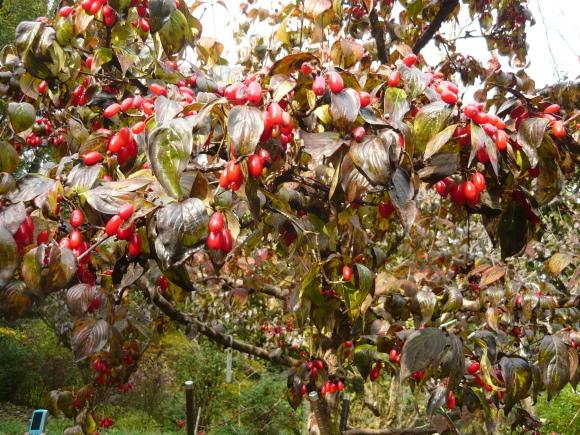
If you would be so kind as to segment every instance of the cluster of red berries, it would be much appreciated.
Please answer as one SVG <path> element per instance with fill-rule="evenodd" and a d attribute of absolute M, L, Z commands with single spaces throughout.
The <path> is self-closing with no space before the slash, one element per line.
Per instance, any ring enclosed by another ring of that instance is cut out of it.
<path fill-rule="evenodd" d="M 98 423 L 99 427 L 109 428 L 110 427 L 114 424 L 114 420 L 112 418 L 103 416 Z"/>
<path fill-rule="evenodd" d="M 160 288 L 161 292 L 166 292 L 169 287 L 170 283 L 169 282 L 165 276 L 161 276 L 158 278 L 157 285 Z"/>
<path fill-rule="evenodd" d="M 90 84 L 89 78 L 87 76 L 83 81 L 81 85 L 77 86 L 73 92 L 72 95 L 71 105 L 85 106 L 87 102 L 86 95 L 86 89 Z M 92 58 L 89 58 L 90 62 L 92 62 Z"/>
<path fill-rule="evenodd" d="M 230 229 L 224 228 L 225 222 L 225 218 L 222 213 L 216 212 L 210 217 L 209 224 L 209 231 L 206 242 L 208 247 L 213 250 L 220 250 L 223 252 L 230 252 L 233 246 L 233 239 Z"/>
<path fill-rule="evenodd" d="M 319 359 L 315 359 L 311 360 L 303 360 L 302 365 L 303 368 L 310 372 L 310 378 L 315 379 L 318 375 L 319 371 L 323 372 L 326 368 L 326 367 L 323 361 Z"/>
<path fill-rule="evenodd" d="M 95 296 L 91 301 L 87 310 L 87 313 L 92 314 L 96 311 L 100 309 L 101 305 L 101 304 L 100 300 L 98 296 Z"/>
<path fill-rule="evenodd" d="M 292 142 L 294 136 L 293 133 L 294 128 L 291 115 L 283 109 L 287 108 L 288 102 L 284 100 L 278 102 L 271 102 L 266 110 L 262 112 L 262 118 L 264 126 L 264 129 L 259 140 L 261 143 L 265 143 L 271 138 L 275 139 L 279 138 L 282 147 L 286 150 L 288 144 Z"/>
<path fill-rule="evenodd" d="M 450 196 L 452 202 L 454 202 L 457 206 L 461 206 L 467 203 L 470 207 L 474 207 L 481 202 L 481 192 L 485 191 L 486 183 L 485 176 L 479 172 L 473 174 L 471 181 L 465 181 L 462 183 L 457 183 L 452 177 L 447 177 L 437 182 L 434 186 L 439 195 L 443 198 Z"/>
<path fill-rule="evenodd" d="M 27 214 L 24 220 L 15 233 L 14 238 L 17 244 L 18 250 L 22 250 L 22 248 L 29 245 L 33 243 L 34 239 L 34 222 L 31 216 Z"/>
<path fill-rule="evenodd" d="M 270 338 L 274 338 L 277 336 L 281 336 L 286 332 L 284 331 L 290 332 L 294 329 L 293 327 L 294 321 L 294 317 L 290 317 L 285 326 L 279 325 L 271 325 L 266 321 L 262 324 L 261 328 L 263 332 L 268 333 Z"/>
<path fill-rule="evenodd" d="M 284 236 L 284 242 L 285 246 L 289 246 L 297 239 L 298 235 L 294 227 L 289 221 L 285 221 L 284 224 L 281 225 L 279 229 L 279 234 L 283 236 Z"/>
<path fill-rule="evenodd" d="M 382 367 L 382 363 L 383 362 L 379 361 L 375 363 L 375 365 L 371 371 L 369 377 L 372 382 L 373 382 L 379 378 Z"/>
<path fill-rule="evenodd" d="M 52 124 L 48 119 L 44 118 L 40 118 L 35 121 L 32 127 L 32 132 L 28 134 L 25 141 L 28 146 L 35 148 L 42 145 L 43 141 L 42 137 L 49 136 L 53 132 L 53 128 Z M 55 143 L 53 138 L 51 138 L 51 144 L 56 145 L 54 146 L 60 145 L 60 137 L 61 135 L 56 136 L 57 142 Z M 62 139 L 63 144 L 64 142 L 64 135 Z"/>
<path fill-rule="evenodd" d="M 235 101 L 239 105 L 244 105 L 249 104 L 255 106 L 261 102 L 262 98 L 262 89 L 260 83 L 255 80 L 255 76 L 250 76 L 252 77 L 244 82 L 236 82 L 226 87 L 224 91 L 224 97 L 231 101 Z"/>

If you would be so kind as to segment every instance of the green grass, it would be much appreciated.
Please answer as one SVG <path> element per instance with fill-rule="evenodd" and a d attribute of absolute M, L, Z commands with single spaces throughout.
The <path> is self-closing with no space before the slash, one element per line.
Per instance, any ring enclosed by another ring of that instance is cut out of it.
<path fill-rule="evenodd" d="M 143 428 L 112 427 L 108 429 L 99 431 L 103 435 L 161 435 L 168 432 L 167 431 L 155 430 L 151 431 Z M 28 423 L 13 421 L 0 422 L 0 435 L 23 435 L 28 429 Z M 63 419 L 57 419 L 51 418 L 46 428 L 46 435 L 61 435 L 63 432 L 66 426 L 71 424 L 71 420 Z M 185 433 L 185 428 L 182 432 Z"/>
<path fill-rule="evenodd" d="M 580 434 L 580 414 L 575 418 L 570 427 L 566 427 L 572 420 L 580 408 L 580 395 L 575 393 L 569 384 L 567 385 L 555 399 L 548 403 L 544 392 L 535 406 L 536 415 L 543 421 L 544 425 L 542 433 L 550 434 L 552 432 L 562 435 L 571 435 Z"/>

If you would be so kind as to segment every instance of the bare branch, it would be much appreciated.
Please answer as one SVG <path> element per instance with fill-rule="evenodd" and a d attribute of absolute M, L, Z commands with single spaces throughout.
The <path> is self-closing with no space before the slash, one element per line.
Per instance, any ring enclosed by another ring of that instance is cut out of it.
<path fill-rule="evenodd" d="M 272 354 L 265 349 L 243 342 L 231 339 L 229 335 L 223 334 L 217 331 L 205 323 L 200 321 L 191 315 L 180 311 L 168 301 L 158 292 L 150 293 L 146 285 L 141 283 L 140 287 L 145 296 L 150 298 L 155 305 L 160 308 L 163 313 L 173 320 L 184 325 L 190 324 L 195 325 L 200 333 L 220 344 L 228 347 L 230 346 L 237 351 L 255 356 L 261 359 L 285 366 L 292 367 L 298 363 L 297 359 L 282 355 Z"/>
<path fill-rule="evenodd" d="M 459 3 L 459 0 L 443 0 L 441 3 L 440 8 L 435 17 L 426 30 L 421 35 L 412 47 L 413 54 L 419 54 L 421 51 L 428 43 L 439 29 L 442 24 L 455 9 Z"/>
<path fill-rule="evenodd" d="M 371 34 L 376 42 L 377 49 L 377 53 L 379 60 L 382 64 L 389 64 L 389 54 L 385 42 L 384 25 L 379 21 L 377 11 L 373 7 L 369 14 L 369 19 L 371 26 Z"/>

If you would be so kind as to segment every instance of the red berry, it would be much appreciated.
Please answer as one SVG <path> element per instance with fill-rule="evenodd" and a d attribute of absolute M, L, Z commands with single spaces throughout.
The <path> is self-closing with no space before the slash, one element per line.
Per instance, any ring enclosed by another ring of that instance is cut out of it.
<path fill-rule="evenodd" d="M 324 95 L 326 88 L 326 80 L 321 76 L 317 76 L 313 81 L 312 90 L 316 96 L 320 96 Z"/>
<path fill-rule="evenodd" d="M 72 211 L 72 212 L 69 219 L 70 223 L 73 228 L 77 228 L 78 227 L 84 223 L 84 214 L 81 210 L 77 209 L 76 209 Z"/>
<path fill-rule="evenodd" d="M 225 221 L 224 215 L 221 213 L 215 212 L 217 213 L 212 214 L 209 221 L 209 230 L 212 231 L 216 231 L 220 230 L 224 227 Z"/>
<path fill-rule="evenodd" d="M 149 86 L 149 90 L 154 93 L 161 96 L 166 94 L 167 90 L 165 87 L 157 83 L 151 83 Z"/>
<path fill-rule="evenodd" d="M 133 233 L 130 238 L 129 241 L 128 248 L 130 253 L 133 257 L 137 257 L 140 253 L 142 248 L 142 241 L 141 237 L 139 233 Z"/>
<path fill-rule="evenodd" d="M 444 102 L 448 104 L 454 104 L 457 102 L 458 98 L 458 97 L 455 93 L 448 91 L 444 91 L 441 93 L 441 97 Z"/>
<path fill-rule="evenodd" d="M 441 181 L 436 182 L 434 186 L 439 195 L 443 198 L 445 198 L 449 195 L 448 194 L 446 191 L 446 187 L 447 187 L 444 181 L 441 180 Z"/>
<path fill-rule="evenodd" d="M 361 108 L 367 107 L 371 103 L 372 99 L 371 95 L 369 93 L 362 91 L 360 92 L 359 93 L 359 98 L 360 100 Z"/>
<path fill-rule="evenodd" d="M 328 83 L 330 90 L 334 93 L 341 93 L 344 88 L 344 83 L 342 78 L 338 72 L 330 72 L 328 75 Z"/>
<path fill-rule="evenodd" d="M 221 252 L 230 252 L 233 246 L 233 240 L 232 235 L 230 230 L 222 227 L 221 232 L 222 238 L 222 242 L 220 248 Z"/>
<path fill-rule="evenodd" d="M 463 191 L 464 195 L 467 200 L 471 200 L 475 198 L 477 195 L 477 190 L 475 187 L 474 183 L 470 181 L 467 181 L 463 183 Z"/>
<path fill-rule="evenodd" d="M 308 62 L 304 62 L 301 66 L 301 71 L 304 75 L 308 75 L 312 73 L 313 69 L 310 63 Z"/>
<path fill-rule="evenodd" d="M 478 362 L 474 362 L 470 364 L 467 370 L 467 372 L 471 375 L 475 375 L 480 369 L 480 363 Z"/>
<path fill-rule="evenodd" d="M 397 70 L 390 72 L 390 74 L 388 80 L 388 86 L 393 87 L 397 87 L 399 84 L 401 76 L 399 71 Z"/>
<path fill-rule="evenodd" d="M 497 149 L 501 151 L 501 150 L 505 150 L 507 147 L 507 143 L 509 139 L 506 132 L 502 130 L 498 130 L 493 136 Z"/>
<path fill-rule="evenodd" d="M 556 104 L 551 104 L 553 105 L 550 105 L 544 109 L 544 113 L 550 114 L 552 113 L 556 113 L 560 111 L 560 105 Z"/>
<path fill-rule="evenodd" d="M 131 130 L 134 134 L 138 134 L 144 131 L 146 127 L 146 123 L 142 121 L 140 121 L 132 126 Z"/>
<path fill-rule="evenodd" d="M 121 208 L 118 213 L 119 217 L 124 221 L 130 218 L 132 215 L 134 211 L 134 204 L 132 203 L 128 203 Z"/>
<path fill-rule="evenodd" d="M 256 82 L 251 82 L 248 86 L 247 97 L 248 103 L 251 105 L 258 105 L 260 102 L 262 98 L 262 89 L 260 83 Z"/>
<path fill-rule="evenodd" d="M 80 247 L 83 241 L 82 235 L 79 230 L 75 229 L 69 235 L 71 249 L 75 249 L 79 247 Z"/>
<path fill-rule="evenodd" d="M 536 166 L 536 167 L 528 169 L 528 175 L 533 178 L 537 178 L 539 176 L 540 172 L 539 166 Z"/>
<path fill-rule="evenodd" d="M 353 138 L 358 142 L 359 142 L 363 139 L 366 134 L 366 131 L 364 127 L 360 126 L 354 129 L 352 133 Z"/>
<path fill-rule="evenodd" d="M 453 391 L 449 391 L 447 399 L 447 406 L 450 410 L 454 409 L 454 408 L 456 404 L 456 399 L 454 395 Z"/>
<path fill-rule="evenodd" d="M 347 347 L 351 347 L 353 346 L 353 342 L 352 341 L 348 341 L 348 340 L 344 342 L 344 346 Z"/>
<path fill-rule="evenodd" d="M 477 191 L 481 192 L 485 189 L 486 185 L 486 181 L 484 175 L 479 172 L 477 172 L 473 174 L 472 181 Z"/>
<path fill-rule="evenodd" d="M 418 59 L 416 55 L 414 54 L 409 54 L 403 58 L 403 63 L 408 67 L 413 67 L 417 61 Z"/>
<path fill-rule="evenodd" d="M 322 360 L 316 360 L 315 363 L 316 368 L 318 368 L 318 370 L 324 370 L 325 368 L 324 364 Z"/>
<path fill-rule="evenodd" d="M 212 231 L 208 234 L 206 242 L 208 247 L 213 250 L 217 250 L 221 247 L 223 242 L 223 238 L 221 230 L 219 231 Z"/>
<path fill-rule="evenodd" d="M 345 281 L 350 281 L 353 275 L 353 271 L 352 270 L 349 266 L 345 265 L 342 270 L 343 277 Z"/>
<path fill-rule="evenodd" d="M 101 153 L 96 151 L 94 151 L 86 154 L 83 158 L 83 162 L 88 166 L 92 165 L 100 161 L 103 157 Z"/>
<path fill-rule="evenodd" d="M 43 93 L 45 92 L 48 86 L 47 82 L 43 80 L 44 81 L 41 81 L 37 88 L 38 93 L 42 94 Z"/>
<path fill-rule="evenodd" d="M 264 161 L 262 159 L 259 155 L 254 154 L 248 158 L 248 169 L 251 175 L 256 178 L 260 177 L 262 174 L 263 169 L 264 165 Z"/>
<path fill-rule="evenodd" d="M 58 12 L 58 15 L 64 18 L 65 18 L 70 15 L 73 11 L 73 8 L 71 7 L 66 6 L 61 8 L 60 8 Z"/>
<path fill-rule="evenodd" d="M 454 185 L 451 189 L 450 193 L 451 199 L 457 206 L 462 206 L 465 202 L 466 200 L 464 192 L 463 185 L 459 183 Z"/>
<path fill-rule="evenodd" d="M 105 230 L 108 236 L 112 236 L 116 235 L 120 226 L 123 221 L 120 216 L 116 215 L 110 219 L 106 225 Z"/>
<path fill-rule="evenodd" d="M 166 291 L 169 287 L 170 284 L 166 277 L 162 276 L 160 276 L 158 280 L 157 284 L 162 292 Z"/>
<path fill-rule="evenodd" d="M 553 133 L 555 137 L 559 138 L 563 137 L 566 133 L 565 128 L 562 122 L 563 121 L 554 121 L 552 125 L 552 133 Z"/>
<path fill-rule="evenodd" d="M 50 235 L 48 230 L 42 230 L 37 237 L 37 244 L 39 244 L 46 243 L 48 240 Z"/>
<path fill-rule="evenodd" d="M 268 107 L 268 111 L 273 126 L 282 124 L 283 112 L 283 110 L 280 105 L 276 102 L 272 102 Z"/>
<path fill-rule="evenodd" d="M 398 357 L 399 353 L 396 349 L 392 349 L 389 354 L 389 361 L 394 362 L 396 362 Z"/>
<path fill-rule="evenodd" d="M 467 118 L 472 119 L 476 117 L 479 112 L 479 110 L 475 107 L 471 105 L 468 105 L 463 108 L 463 112 Z"/>
<path fill-rule="evenodd" d="M 120 104 L 116 103 L 114 103 L 110 105 L 104 110 L 103 115 L 107 118 L 111 118 L 116 115 L 120 112 L 121 108 Z"/>
<path fill-rule="evenodd" d="M 128 225 L 121 225 L 117 233 L 117 236 L 119 240 L 128 240 L 135 231 L 136 227 L 132 224 Z"/>
<path fill-rule="evenodd" d="M 383 219 L 388 219 L 393 212 L 394 210 L 393 204 L 389 201 L 390 202 L 379 204 L 378 209 L 379 213 Z"/>

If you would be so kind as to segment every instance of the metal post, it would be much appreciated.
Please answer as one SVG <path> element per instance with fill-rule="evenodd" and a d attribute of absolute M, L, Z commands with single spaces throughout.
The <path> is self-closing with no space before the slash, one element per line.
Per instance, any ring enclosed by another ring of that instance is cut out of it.
<path fill-rule="evenodd" d="M 330 435 L 324 419 L 322 407 L 319 401 L 318 393 L 315 391 L 313 391 L 308 394 L 311 404 L 312 410 L 314 414 L 316 421 L 318 425 L 320 435 Z"/>
<path fill-rule="evenodd" d="M 186 421 L 187 435 L 194 435 L 194 421 L 193 398 L 193 381 L 185 381 L 186 405 Z"/>
<path fill-rule="evenodd" d="M 343 398 L 343 402 L 340 423 L 339 430 L 339 434 L 342 434 L 345 429 L 346 431 L 348 418 L 350 401 L 350 396 L 346 393 Z"/>

